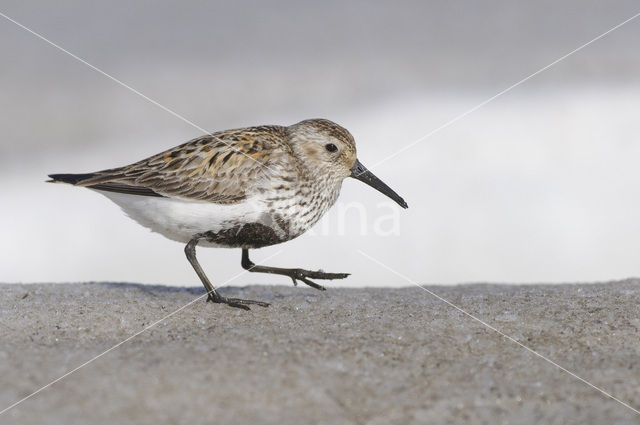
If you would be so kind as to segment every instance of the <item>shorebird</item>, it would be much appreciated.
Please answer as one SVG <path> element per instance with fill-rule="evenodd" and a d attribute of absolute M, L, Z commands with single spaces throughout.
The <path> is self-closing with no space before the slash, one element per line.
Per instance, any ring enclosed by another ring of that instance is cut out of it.
<path fill-rule="evenodd" d="M 49 182 L 60 182 L 89 188 L 101 193 L 119 206 L 127 215 L 140 224 L 172 240 L 184 243 L 186 256 L 206 289 L 209 301 L 249 310 L 249 305 L 269 306 L 266 302 L 224 297 L 212 285 L 196 259 L 196 245 L 242 249 L 241 266 L 249 271 L 284 275 L 320 290 L 326 289 L 309 279 L 340 279 L 348 277 L 349 273 L 331 273 L 294 268 L 281 268 L 256 265 L 249 258 L 249 250 L 281 243 L 298 237 L 318 221 L 338 198 L 343 180 L 350 176 L 365 183 L 391 198 L 403 208 L 407 208 L 406 202 L 396 193 L 361 164 L 357 158 L 354 137 L 344 128 L 326 119 L 310 119 L 287 127 L 274 125 L 250 127 L 211 133 L 127 166 L 83 174 L 51 174 Z"/>

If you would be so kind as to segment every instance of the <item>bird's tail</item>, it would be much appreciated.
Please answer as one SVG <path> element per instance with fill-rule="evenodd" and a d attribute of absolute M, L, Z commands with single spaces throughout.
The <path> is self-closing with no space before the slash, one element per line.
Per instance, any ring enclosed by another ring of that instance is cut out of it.
<path fill-rule="evenodd" d="M 51 178 L 46 182 L 57 183 L 66 183 L 74 185 L 84 186 L 88 186 L 97 184 L 108 181 L 120 176 L 106 175 L 102 173 L 85 173 L 83 174 L 51 174 L 47 176 Z"/>
<path fill-rule="evenodd" d="M 66 183 L 70 184 L 75 185 L 84 181 L 91 179 L 97 175 L 94 173 L 87 173 L 85 174 L 51 174 L 47 176 L 51 179 L 46 182 L 57 183 Z"/>

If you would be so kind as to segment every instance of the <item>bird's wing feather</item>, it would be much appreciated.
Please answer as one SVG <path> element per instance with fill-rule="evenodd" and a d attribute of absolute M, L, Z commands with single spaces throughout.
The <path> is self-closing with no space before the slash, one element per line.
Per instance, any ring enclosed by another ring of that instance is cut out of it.
<path fill-rule="evenodd" d="M 226 131 L 200 137 L 174 148 L 127 166 L 94 173 L 92 177 L 77 184 L 101 190 L 119 191 L 132 194 L 165 196 L 229 204 L 242 201 L 250 190 L 261 182 L 270 178 L 276 170 L 282 169 L 286 162 L 291 160 L 290 147 L 285 142 L 285 127 L 265 126 Z"/>

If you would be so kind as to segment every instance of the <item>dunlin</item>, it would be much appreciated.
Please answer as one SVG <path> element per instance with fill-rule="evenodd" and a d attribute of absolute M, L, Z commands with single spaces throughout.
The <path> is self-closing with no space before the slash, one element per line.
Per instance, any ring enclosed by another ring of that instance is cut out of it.
<path fill-rule="evenodd" d="M 130 165 L 86 174 L 52 174 L 49 181 L 68 183 L 98 191 L 120 206 L 126 214 L 140 224 L 173 240 L 186 244 L 185 253 L 207 291 L 209 301 L 246 309 L 252 304 L 268 306 L 265 302 L 224 297 L 217 292 L 198 263 L 195 252 L 196 245 L 242 249 L 242 267 L 250 271 L 290 276 L 295 285 L 299 280 L 314 288 L 325 289 L 309 279 L 343 279 L 348 273 L 330 273 L 293 268 L 280 268 L 255 265 L 249 258 L 248 250 L 278 244 L 299 236 L 316 223 L 335 202 L 345 178 L 352 177 L 365 183 L 391 198 L 401 206 L 408 208 L 403 199 L 362 165 L 357 158 L 354 138 L 346 129 L 326 119 L 311 119 L 289 126 L 259 126 L 212 133 Z"/>

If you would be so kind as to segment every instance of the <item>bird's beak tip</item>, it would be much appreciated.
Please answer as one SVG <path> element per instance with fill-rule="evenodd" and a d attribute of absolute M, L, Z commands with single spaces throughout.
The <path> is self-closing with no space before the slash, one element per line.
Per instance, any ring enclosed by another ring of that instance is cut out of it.
<path fill-rule="evenodd" d="M 408 209 L 408 204 L 395 192 L 360 163 L 357 159 L 351 170 L 351 177 L 361 181 L 379 191 L 393 200 L 404 209 Z"/>

